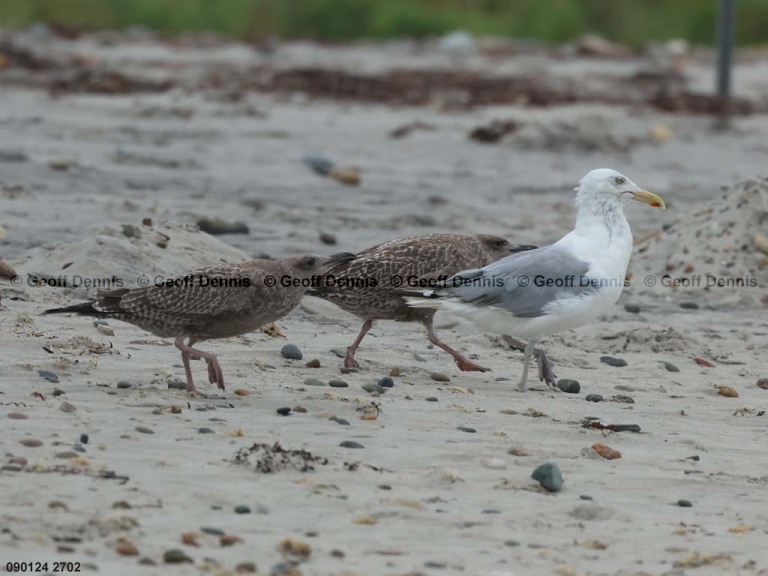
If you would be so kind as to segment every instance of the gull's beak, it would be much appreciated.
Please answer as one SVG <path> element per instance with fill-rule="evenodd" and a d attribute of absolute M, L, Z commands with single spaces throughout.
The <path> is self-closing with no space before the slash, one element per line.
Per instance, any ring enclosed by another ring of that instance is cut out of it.
<path fill-rule="evenodd" d="M 658 208 L 665 209 L 665 203 L 663 199 L 658 195 L 652 192 L 644 190 L 640 190 L 636 192 L 631 192 L 633 199 L 638 201 L 643 202 L 653 207 Z"/>

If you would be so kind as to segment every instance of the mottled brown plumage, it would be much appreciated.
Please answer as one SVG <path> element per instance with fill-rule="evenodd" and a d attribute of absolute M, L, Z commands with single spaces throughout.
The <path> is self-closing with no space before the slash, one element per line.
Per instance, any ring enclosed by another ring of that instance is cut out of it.
<path fill-rule="evenodd" d="M 175 338 L 175 345 L 181 351 L 189 391 L 195 391 L 189 363 L 190 359 L 205 359 L 208 365 L 209 381 L 224 389 L 223 375 L 215 355 L 192 348 L 193 344 L 204 340 L 232 337 L 253 331 L 288 314 L 300 301 L 307 289 L 307 285 L 285 286 L 284 278 L 306 280 L 323 272 L 326 267 L 348 260 L 351 255 L 339 255 L 330 259 L 311 255 L 302 255 L 275 261 L 258 259 L 197 270 L 185 276 L 171 279 L 164 283 L 136 289 L 122 289 L 98 293 L 95 300 L 69 307 L 47 310 L 46 314 L 70 312 L 92 316 L 115 318 L 135 325 L 158 336 Z"/>
<path fill-rule="evenodd" d="M 362 251 L 352 259 L 337 264 L 329 269 L 321 288 L 310 290 L 309 294 L 317 296 L 334 303 L 343 309 L 364 319 L 364 324 L 354 343 L 348 347 L 344 365 L 349 368 L 358 366 L 354 356 L 359 345 L 375 320 L 390 320 L 421 323 L 425 325 L 430 342 L 450 353 L 461 370 L 483 371 L 488 370 L 470 361 L 441 341 L 434 332 L 433 319 L 436 309 L 410 308 L 403 298 L 393 292 L 399 288 L 430 288 L 432 281 L 446 278 L 462 270 L 481 267 L 516 252 L 534 247 L 515 245 L 500 237 L 489 235 L 434 234 L 425 236 L 400 238 L 377 245 Z"/>

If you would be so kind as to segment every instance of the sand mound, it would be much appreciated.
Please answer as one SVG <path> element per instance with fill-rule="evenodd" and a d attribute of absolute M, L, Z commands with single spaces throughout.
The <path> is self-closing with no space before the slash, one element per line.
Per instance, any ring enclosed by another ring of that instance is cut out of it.
<path fill-rule="evenodd" d="M 717 199 L 697 210 L 692 210 L 662 232 L 637 246 L 630 267 L 632 274 L 631 292 L 678 299 L 702 299 L 712 302 L 748 305 L 768 305 L 768 186 L 768 179 L 749 179 L 731 186 Z"/>
<path fill-rule="evenodd" d="M 194 269 L 229 262 L 237 262 L 248 258 L 247 254 L 220 241 L 191 225 L 163 221 L 147 224 L 126 224 L 119 228 L 106 228 L 83 240 L 70 244 L 47 244 L 32 250 L 13 263 L 22 279 L 21 289 L 25 291 L 55 289 L 70 296 L 85 297 L 97 290 L 143 285 L 182 274 Z"/>

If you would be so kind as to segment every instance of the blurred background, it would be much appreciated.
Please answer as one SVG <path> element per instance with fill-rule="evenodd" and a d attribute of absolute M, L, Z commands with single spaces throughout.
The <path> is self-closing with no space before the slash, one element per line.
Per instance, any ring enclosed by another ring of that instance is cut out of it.
<path fill-rule="evenodd" d="M 104 275 L 137 267 L 103 253 L 104 226 L 125 255 L 155 236 L 132 229 L 145 220 L 193 224 L 249 255 L 281 257 L 303 252 L 357 251 L 392 237 L 440 232 L 493 233 L 535 246 L 556 240 L 573 225 L 573 188 L 584 174 L 597 167 L 612 167 L 667 199 L 667 212 L 628 209 L 637 240 L 659 244 L 632 259 L 636 271 L 655 274 L 692 265 L 698 271 L 768 274 L 762 250 L 732 250 L 732 221 L 741 223 L 744 238 L 762 238 L 762 200 L 768 185 L 748 186 L 722 205 L 721 189 L 762 176 L 768 152 L 768 0 L 161 0 L 0 0 L 0 226 L 6 231 L 1 254 L 26 271 L 55 274 L 60 259 L 55 252 L 33 252 L 43 242 L 75 244 L 90 236 Z M 666 241 L 660 231 L 695 238 L 696 251 L 683 240 Z M 702 297 L 745 299 L 746 293 L 705 292 Z M 734 38 L 733 59 L 717 40 Z M 179 273 L 201 263 L 178 258 Z M 718 74 L 718 63 L 732 60 L 731 74 Z M 711 214 L 728 214 L 728 222 L 714 226 Z M 720 251 L 730 256 L 729 268 L 711 254 Z M 85 269 L 97 265 L 86 248 Z M 748 299 L 763 302 L 764 293 L 757 289 Z M 737 7 L 730 19 L 726 6 Z"/>
<path fill-rule="evenodd" d="M 598 31 L 607 38 L 636 47 L 650 40 L 682 38 L 694 43 L 713 44 L 717 0 L 323 0 L 3 0 L 0 4 L 0 23 L 5 26 L 23 26 L 36 22 L 77 29 L 120 29 L 139 25 L 163 32 L 215 31 L 232 38 L 254 40 L 275 36 L 282 38 L 309 38 L 328 41 L 344 41 L 364 39 L 417 38 L 439 35 L 460 28 L 478 35 L 496 35 L 561 42 L 585 33 Z M 768 3 L 764 0 L 739 0 L 737 35 L 742 44 L 768 43 Z"/>

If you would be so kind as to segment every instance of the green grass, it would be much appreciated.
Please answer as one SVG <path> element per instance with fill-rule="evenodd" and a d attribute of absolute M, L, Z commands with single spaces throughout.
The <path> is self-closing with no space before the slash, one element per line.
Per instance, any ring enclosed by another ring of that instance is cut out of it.
<path fill-rule="evenodd" d="M 416 38 L 439 35 L 455 29 L 467 29 L 478 34 L 490 34 L 557 42 L 568 40 L 586 32 L 597 32 L 611 39 L 633 45 L 640 45 L 652 39 L 684 38 L 694 43 L 713 44 L 718 0 L 0 0 L 0 27 L 15 27 L 40 22 L 85 29 L 120 29 L 130 26 L 141 25 L 166 33 L 210 30 L 233 38 L 254 39 L 275 35 L 285 38 L 310 38 L 333 41 L 406 37 Z M 768 0 L 738 0 L 737 40 L 741 44 L 768 43 Z"/>

